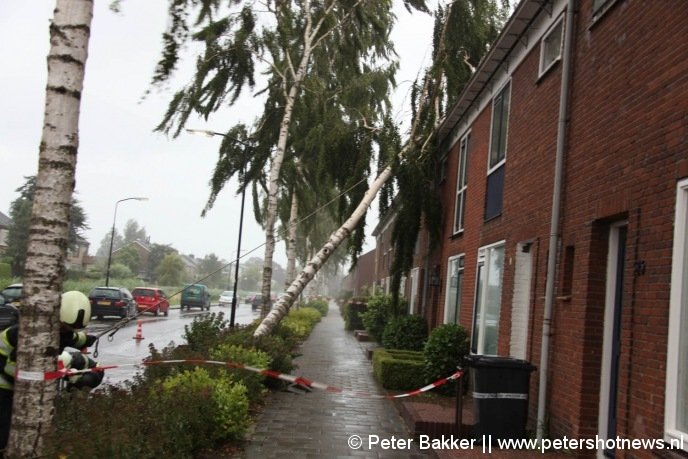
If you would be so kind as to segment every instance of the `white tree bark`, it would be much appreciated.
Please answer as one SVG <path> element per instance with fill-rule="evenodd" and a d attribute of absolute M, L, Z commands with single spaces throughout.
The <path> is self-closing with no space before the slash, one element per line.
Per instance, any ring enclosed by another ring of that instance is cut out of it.
<path fill-rule="evenodd" d="M 368 209 L 373 200 L 383 185 L 392 175 L 392 169 L 389 165 L 374 181 L 355 210 L 345 223 L 331 235 L 328 241 L 309 262 L 297 278 L 280 298 L 275 306 L 263 320 L 254 333 L 254 338 L 270 334 L 271 332 L 288 312 L 296 299 L 336 249 L 348 238 Z"/>
<path fill-rule="evenodd" d="M 356 209 L 343 225 L 331 235 L 328 241 L 310 261 L 297 278 L 280 298 L 275 306 L 263 320 L 254 333 L 256 338 L 270 333 L 288 313 L 296 299 L 332 254 L 351 233 L 365 214 L 371 203 L 383 185 L 392 175 L 391 165 L 385 168 L 382 172 L 373 182 Z M 410 149 L 411 145 L 422 144 L 421 151 L 430 140 L 431 136 L 425 139 L 417 138 L 416 134 L 419 128 L 420 118 L 418 115 L 412 122 L 409 134 L 409 141 L 398 154 L 402 159 Z M 433 104 L 436 99 L 442 95 L 438 88 L 433 94 L 429 94 L 429 79 L 425 80 L 419 101 L 418 106 L 423 107 L 425 103 Z M 437 75 L 435 88 L 440 87 L 442 75 Z M 437 125 L 442 121 L 438 120 Z"/>
<path fill-rule="evenodd" d="M 294 80 L 290 87 L 286 98 L 284 114 L 281 122 L 277 148 L 271 164 L 268 195 L 268 205 L 266 215 L 266 236 L 262 285 L 262 298 L 261 317 L 265 317 L 270 309 L 270 297 L 273 257 L 275 245 L 274 228 L 277 216 L 277 204 L 280 173 L 285 154 L 288 137 L 288 133 L 293 113 L 295 102 L 298 95 L 300 85 L 304 78 L 308 62 L 312 53 L 311 40 L 311 24 L 310 16 L 307 23 L 303 53 L 298 69 L 293 76 Z"/>
<path fill-rule="evenodd" d="M 79 112 L 93 9 L 93 0 L 57 0 L 50 32 L 51 47 L 48 56 L 48 77 L 42 138 L 40 146 L 38 172 L 32 212 L 24 280 L 17 362 L 18 374 L 15 386 L 12 426 L 6 458 L 43 457 L 44 437 L 52 429 L 53 405 L 57 386 L 52 382 L 35 381 L 22 379 L 22 373 L 53 371 L 56 367 L 56 352 L 59 341 L 59 308 L 68 238 L 70 210 L 77 157 Z"/>
<path fill-rule="evenodd" d="M 296 277 L 296 243 L 298 224 L 298 197 L 295 192 L 292 195 L 288 233 L 286 244 L 287 244 L 287 263 L 285 283 L 285 288 L 289 287 Z"/>

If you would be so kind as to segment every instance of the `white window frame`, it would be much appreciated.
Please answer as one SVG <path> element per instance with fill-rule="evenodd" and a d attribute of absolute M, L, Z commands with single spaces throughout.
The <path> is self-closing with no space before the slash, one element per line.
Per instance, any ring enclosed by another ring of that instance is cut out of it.
<path fill-rule="evenodd" d="M 540 52 L 539 75 L 540 78 L 561 59 L 563 47 L 564 27 L 563 15 L 557 19 L 543 36 L 540 42 Z M 548 57 L 545 55 L 546 47 L 546 42 L 552 34 L 556 31 L 559 26 L 561 26 L 560 31 L 558 54 L 550 59 L 549 63 L 544 61 Z"/>
<path fill-rule="evenodd" d="M 450 295 L 450 283 L 454 273 L 452 271 L 452 264 L 455 260 L 457 263 L 457 281 L 461 278 L 460 285 L 463 286 L 463 278 L 465 270 L 465 254 L 462 253 L 448 258 L 447 265 L 447 283 L 445 291 L 445 302 L 443 324 L 452 323 L 449 320 L 449 312 L 451 308 L 455 308 L 455 323 L 460 324 L 461 294 L 458 295 L 456 305 L 452 305 L 452 299 Z M 464 259 L 463 267 L 460 265 L 459 260 Z M 459 284 L 457 282 L 457 289 Z"/>
<path fill-rule="evenodd" d="M 488 176 L 506 162 L 508 150 L 508 135 L 510 116 L 512 90 L 511 85 L 512 80 L 509 77 L 496 93 L 496 94 L 492 99 L 492 113 L 490 127 L 489 149 L 487 157 L 487 174 Z M 509 87 L 508 104 L 509 109 L 507 119 L 507 124 L 505 134 L 506 141 L 504 147 L 504 157 L 492 166 L 490 166 L 490 163 L 492 155 L 493 135 L 494 131 L 495 113 L 495 102 L 497 98 L 507 87 Z"/>
<path fill-rule="evenodd" d="M 420 269 L 418 268 L 413 268 L 410 272 L 410 289 L 408 301 L 408 313 L 411 315 L 415 313 L 416 296 L 418 296 L 418 289 Z"/>
<path fill-rule="evenodd" d="M 680 446 L 684 451 L 688 451 L 688 443 L 682 440 L 688 436 L 688 431 L 680 431 L 677 425 L 677 411 L 679 403 L 678 397 L 680 370 L 679 366 L 681 339 L 681 323 L 688 319 L 688 300 L 688 282 L 685 282 L 688 265 L 688 178 L 678 182 L 675 215 L 670 296 L 670 304 L 668 328 L 667 369 L 665 401 L 664 439 L 671 444 Z M 688 364 L 684 363 L 683 371 L 688 371 Z"/>
<path fill-rule="evenodd" d="M 467 169 L 468 156 L 470 145 L 470 136 L 471 132 L 470 130 L 462 136 L 459 142 L 459 152 L 457 172 L 457 188 L 455 198 L 455 210 L 453 229 L 454 234 L 463 232 L 464 228 L 466 200 L 467 186 L 468 182 Z"/>
<path fill-rule="evenodd" d="M 504 271 L 506 264 L 506 248 L 505 239 L 496 243 L 480 247 L 478 251 L 478 258 L 476 266 L 476 288 L 475 293 L 477 301 L 478 292 L 480 291 L 480 303 L 474 302 L 474 315 L 471 328 L 471 353 L 485 355 L 485 324 L 486 314 L 484 313 L 487 306 L 487 290 L 490 274 L 489 267 L 492 254 L 492 250 L 501 247 L 504 251 L 503 264 L 501 270 L 502 276 L 500 280 L 499 313 L 497 328 L 499 331 L 499 323 L 501 316 L 501 298 L 503 293 Z M 477 325 L 478 337 L 478 341 L 474 345 L 476 325 L 475 320 L 479 308 L 481 312 L 480 317 L 480 321 Z M 482 277 L 478 280 L 478 273 L 481 263 L 483 267 Z M 474 347 L 477 349 L 473 352 Z"/>

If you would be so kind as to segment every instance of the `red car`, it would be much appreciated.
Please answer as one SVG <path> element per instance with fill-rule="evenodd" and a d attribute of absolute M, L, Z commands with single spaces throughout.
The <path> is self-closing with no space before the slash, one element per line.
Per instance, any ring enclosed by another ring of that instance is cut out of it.
<path fill-rule="evenodd" d="M 169 306 L 169 301 L 164 293 L 161 289 L 153 287 L 137 287 L 131 292 L 138 306 L 138 312 L 149 312 L 156 316 L 160 313 L 164 314 L 164 316 L 168 316 Z"/>

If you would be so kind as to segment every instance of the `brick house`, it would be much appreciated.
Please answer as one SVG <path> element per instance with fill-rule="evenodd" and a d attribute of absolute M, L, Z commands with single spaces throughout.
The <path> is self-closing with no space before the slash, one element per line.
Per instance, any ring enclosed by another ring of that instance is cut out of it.
<path fill-rule="evenodd" d="M 441 247 L 426 260 L 427 269 L 441 281 L 435 289 L 428 283 L 425 314 L 433 325 L 457 321 L 471 331 L 473 353 L 524 358 L 539 367 L 530 379 L 529 426 L 555 438 L 679 439 L 688 437 L 688 236 L 688 38 L 688 1 L 595 0 L 522 0 L 438 131 L 448 172 L 441 184 L 444 213 Z M 659 451 L 608 449 L 618 457 L 653 457 Z M 570 29 L 570 60 L 564 51 Z M 590 457 L 595 451 L 576 451 Z"/>
<path fill-rule="evenodd" d="M 344 278 L 342 282 L 342 289 L 352 292 L 353 297 L 362 296 L 366 296 L 373 292 L 375 284 L 375 258 L 376 250 L 372 249 L 359 257 L 356 265 Z"/>

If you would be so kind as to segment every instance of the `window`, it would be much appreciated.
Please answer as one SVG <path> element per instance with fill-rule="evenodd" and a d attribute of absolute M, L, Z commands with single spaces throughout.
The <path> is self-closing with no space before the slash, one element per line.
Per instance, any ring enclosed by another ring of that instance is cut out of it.
<path fill-rule="evenodd" d="M 410 275 L 411 284 L 409 297 L 408 300 L 408 314 L 414 314 L 416 310 L 416 306 L 418 293 L 419 275 L 419 268 L 415 268 L 411 270 Z"/>
<path fill-rule="evenodd" d="M 484 218 L 486 221 L 500 215 L 502 211 L 502 204 L 504 177 L 504 166 L 506 154 L 510 92 L 510 83 L 508 83 L 493 100 L 491 135 L 486 195 L 485 212 Z"/>
<path fill-rule="evenodd" d="M 604 15 L 608 11 L 610 10 L 613 5 L 618 1 L 616 0 L 594 0 L 592 10 L 593 21 L 595 21 Z"/>
<path fill-rule="evenodd" d="M 561 54 L 563 37 L 563 21 L 561 17 L 554 26 L 546 33 L 541 42 L 540 64 L 539 75 L 541 76 L 561 58 Z"/>
<path fill-rule="evenodd" d="M 460 305 L 463 282 L 464 268 L 464 255 L 459 255 L 449 258 L 448 266 L 448 277 L 449 281 L 447 286 L 446 293 L 444 319 L 444 323 L 459 323 Z"/>
<path fill-rule="evenodd" d="M 457 188 L 455 206 L 455 214 L 453 232 L 456 233 L 463 231 L 464 227 L 464 223 L 467 188 L 467 180 L 468 176 L 467 171 L 469 142 L 470 134 L 468 133 L 460 140 L 458 173 L 457 180 Z"/>
<path fill-rule="evenodd" d="M 502 277 L 504 258 L 504 244 L 503 242 L 490 246 L 481 248 L 478 253 L 478 262 L 476 286 L 476 293 L 473 318 L 473 330 L 471 340 L 471 352 L 475 354 L 488 355 L 497 355 L 497 349 L 501 303 Z"/>
<path fill-rule="evenodd" d="M 441 183 L 445 181 L 447 174 L 447 156 L 444 156 L 440 161 L 438 175 L 438 182 Z"/>
<path fill-rule="evenodd" d="M 679 444 L 687 451 L 688 447 L 681 439 L 688 434 L 688 178 L 678 183 L 674 232 L 670 300 L 669 327 L 667 361 L 667 375 L 665 405 L 665 439 L 672 444 Z"/>

